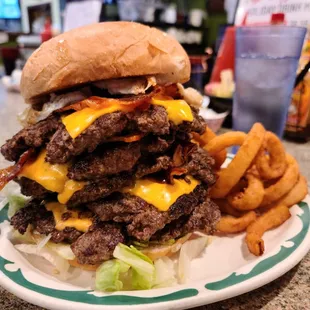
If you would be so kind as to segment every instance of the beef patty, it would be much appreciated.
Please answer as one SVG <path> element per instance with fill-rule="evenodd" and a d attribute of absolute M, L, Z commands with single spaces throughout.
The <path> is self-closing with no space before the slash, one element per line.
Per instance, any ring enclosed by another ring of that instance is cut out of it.
<path fill-rule="evenodd" d="M 179 197 L 175 203 L 165 212 L 160 211 L 142 199 L 128 194 L 114 194 L 109 197 L 87 205 L 90 211 L 80 211 L 79 216 L 93 217 L 93 224 L 86 233 L 79 232 L 74 228 L 66 228 L 61 231 L 56 230 L 53 214 L 44 207 L 44 201 L 33 199 L 22 209 L 17 212 L 11 219 L 11 225 L 23 235 L 26 231 L 30 224 L 39 233 L 45 235 L 51 234 L 51 242 L 69 242 L 78 262 L 82 264 L 97 264 L 112 257 L 114 248 L 119 242 L 126 243 L 134 240 L 145 241 L 151 240 L 164 241 L 182 236 L 187 233 L 199 230 L 208 233 L 213 233 L 216 224 L 220 217 L 220 211 L 216 205 L 206 198 L 207 192 L 203 185 L 198 185 L 192 193 Z M 66 212 L 62 217 L 67 218 Z"/>
<path fill-rule="evenodd" d="M 38 148 L 50 140 L 50 139 L 56 131 L 61 125 L 60 121 L 58 116 L 52 115 L 45 120 L 41 121 L 36 124 L 23 129 L 16 134 L 4 144 L 1 148 L 1 153 L 7 160 L 12 161 L 18 161 L 19 157 L 27 150 L 30 148 Z"/>
<path fill-rule="evenodd" d="M 208 198 L 207 198 L 195 208 L 191 214 L 186 214 L 181 216 L 177 219 L 166 225 L 162 230 L 158 231 L 152 236 L 152 240 L 166 242 L 172 239 L 178 238 L 188 233 L 195 231 L 199 231 L 203 232 L 207 234 L 213 234 L 214 232 L 216 223 L 219 221 L 221 215 L 218 206 Z"/>
<path fill-rule="evenodd" d="M 124 243 L 125 237 L 121 231 L 121 227 L 114 223 L 108 223 L 98 222 L 94 220 L 94 224 L 90 228 L 88 232 L 82 233 L 74 228 L 68 227 L 61 231 L 55 229 L 55 222 L 52 212 L 47 211 L 43 204 L 38 200 L 31 200 L 25 207 L 17 212 L 11 219 L 11 225 L 22 234 L 26 232 L 28 225 L 32 225 L 33 229 L 37 232 L 43 235 L 51 234 L 50 240 L 55 243 L 68 242 L 71 246 L 72 250 L 76 256 L 78 262 L 82 264 L 96 264 L 111 258 L 115 247 L 120 242 Z M 79 213 L 79 217 L 90 216 L 90 211 L 84 211 Z M 66 212 L 63 216 L 66 216 Z"/>
<path fill-rule="evenodd" d="M 189 215 L 193 213 L 194 216 L 195 209 L 205 202 L 207 193 L 203 185 L 198 185 L 192 193 L 180 196 L 174 204 L 165 212 L 160 211 L 156 208 L 139 197 L 128 194 L 115 194 L 106 199 L 102 199 L 93 203 L 88 204 L 88 208 L 94 212 L 98 216 L 101 221 L 111 221 L 125 223 L 128 235 L 133 237 L 138 240 L 147 241 L 159 230 L 163 229 L 169 223 L 176 220 L 185 215 Z M 212 230 L 214 228 L 211 223 L 205 223 L 208 224 L 208 229 Z M 219 212 L 217 206 L 211 206 L 214 207 L 214 212 Z"/>
<path fill-rule="evenodd" d="M 109 223 L 99 222 L 90 227 L 88 232 L 84 234 L 75 241 L 71 246 L 71 248 L 77 259 L 78 263 L 83 264 L 98 264 L 113 257 L 113 252 L 118 243 L 125 243 L 125 237 L 122 232 L 121 226 L 115 223 Z"/>
<path fill-rule="evenodd" d="M 103 178 L 98 182 L 92 182 L 88 184 L 82 189 L 74 193 L 70 199 L 67 204 L 70 206 L 75 206 L 98 200 L 98 199 L 106 197 L 115 192 L 119 191 L 125 187 L 133 186 L 134 182 L 134 178 L 130 174 L 124 173 L 109 177 Z"/>
<path fill-rule="evenodd" d="M 137 109 L 133 112 L 128 113 L 116 112 L 104 115 L 100 117 L 81 134 L 77 138 L 72 139 L 57 115 L 52 115 L 36 124 L 23 129 L 5 143 L 1 148 L 2 155 L 9 161 L 17 161 L 23 152 L 30 148 L 39 148 L 46 144 L 47 152 L 47 161 L 53 163 L 64 163 L 68 161 L 73 157 L 77 156 L 85 152 L 91 153 L 95 150 L 97 146 L 107 141 L 112 137 L 118 135 L 142 133 L 142 134 L 167 135 L 172 131 L 189 132 L 195 131 L 201 133 L 205 131 L 205 123 L 201 117 L 193 110 L 194 122 L 184 122 L 178 126 L 173 125 L 168 119 L 167 112 L 163 107 L 159 106 L 150 105 L 149 109 L 141 111 Z"/>
<path fill-rule="evenodd" d="M 22 234 L 26 232 L 28 225 L 32 225 L 33 228 L 41 234 L 46 235 L 51 234 L 51 241 L 57 243 L 65 241 L 71 243 L 77 240 L 82 234 L 82 233 L 73 228 L 68 227 L 61 231 L 55 230 L 55 223 L 54 218 L 52 212 L 46 210 L 46 209 L 40 200 L 33 199 L 28 202 L 26 206 L 17 212 L 11 219 L 11 225 Z"/>
<path fill-rule="evenodd" d="M 173 167 L 173 152 L 168 153 L 171 155 L 153 154 L 141 154 L 143 142 L 135 142 L 137 143 L 123 144 L 107 149 L 100 150 L 88 155 L 82 156 L 69 168 L 68 177 L 76 180 L 88 182 L 84 188 L 74 193 L 67 205 L 74 206 L 90 202 L 109 196 L 112 193 L 120 191 L 125 187 L 131 186 L 135 180 L 149 175 L 153 175 L 158 172 L 168 173 L 170 168 Z M 214 161 L 203 148 L 194 145 L 184 164 L 180 167 L 185 169 L 186 174 L 191 175 L 206 185 L 211 186 L 217 180 L 212 168 Z M 15 180 L 20 184 L 22 193 L 27 196 L 31 196 L 38 199 L 42 199 L 53 194 L 34 181 L 23 177 Z"/>
<path fill-rule="evenodd" d="M 128 171 L 132 169 L 137 162 L 141 155 L 140 146 L 138 143 L 130 143 L 123 145 L 116 145 L 111 148 L 101 148 L 92 153 L 77 159 L 75 163 L 69 168 L 68 177 L 72 179 L 80 181 L 87 180 L 93 180 L 100 179 L 104 176 L 112 175 L 117 174 L 124 171 Z"/>

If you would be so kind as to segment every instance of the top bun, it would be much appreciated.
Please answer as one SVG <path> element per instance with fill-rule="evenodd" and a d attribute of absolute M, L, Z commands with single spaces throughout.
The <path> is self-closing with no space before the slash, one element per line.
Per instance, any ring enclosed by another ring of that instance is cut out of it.
<path fill-rule="evenodd" d="M 104 22 L 77 28 L 57 36 L 42 44 L 29 58 L 23 70 L 21 81 L 21 93 L 27 103 L 35 103 L 40 96 L 59 90 L 91 82 L 115 78 L 151 75 L 156 77 L 159 84 L 183 83 L 189 80 L 190 74 L 190 64 L 188 56 L 180 44 L 170 36 L 160 30 L 137 23 L 131 22 Z"/>

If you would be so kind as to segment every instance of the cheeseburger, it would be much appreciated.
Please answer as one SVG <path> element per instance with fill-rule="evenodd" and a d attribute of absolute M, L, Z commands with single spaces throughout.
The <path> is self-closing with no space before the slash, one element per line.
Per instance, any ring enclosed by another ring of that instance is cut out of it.
<path fill-rule="evenodd" d="M 15 164 L 1 172 L 1 185 L 13 180 L 20 185 L 22 194 L 29 197 L 28 203 L 11 218 L 11 225 L 21 234 L 29 231 L 36 236 L 49 236 L 49 242 L 70 244 L 74 257 L 69 263 L 80 267 L 95 268 L 103 262 L 112 258 L 114 249 L 119 243 L 143 245 L 144 252 L 152 258 L 167 255 L 168 251 L 154 251 L 154 246 L 174 242 L 195 231 L 212 233 L 220 216 L 219 208 L 208 198 L 208 189 L 216 180 L 213 170 L 214 160 L 192 140 L 193 133 L 203 134 L 207 125 L 197 113 L 201 98 L 192 90 L 184 89 L 181 84 L 190 79 L 190 64 L 188 56 L 178 42 L 166 34 L 154 28 L 131 22 L 107 22 L 81 27 L 60 35 L 46 42 L 31 55 L 23 70 L 21 82 L 21 93 L 29 107 L 21 117 L 24 127 L 1 147 L 2 156 Z"/>

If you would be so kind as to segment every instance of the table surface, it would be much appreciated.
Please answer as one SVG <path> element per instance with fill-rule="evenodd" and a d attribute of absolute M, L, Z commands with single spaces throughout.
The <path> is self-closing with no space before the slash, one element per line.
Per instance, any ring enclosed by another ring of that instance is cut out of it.
<path fill-rule="evenodd" d="M 256 309 L 273 310 L 278 310 L 282 309 L 291 310 L 310 310 L 310 252 L 306 257 L 295 267 L 278 279 L 263 287 L 237 297 L 233 298 L 206 306 L 197 308 L 194 310 L 216 310 L 220 309 L 239 310 L 252 310 Z M 1 127 L 0 136 L 0 146 L 8 138 L 18 131 L 20 126 L 16 118 L 16 114 L 22 111 L 26 107 L 20 95 L 16 93 L 7 93 L 0 82 L 0 123 Z M 299 163 L 302 172 L 310 181 L 310 143 L 300 144 L 284 141 L 285 145 L 289 153 L 295 156 Z M 0 310 L 17 309 L 38 310 L 43 308 L 35 306 L 23 301 L 0 287 Z M 0 158 L 0 165 L 3 166 L 6 164 L 4 160 Z"/>

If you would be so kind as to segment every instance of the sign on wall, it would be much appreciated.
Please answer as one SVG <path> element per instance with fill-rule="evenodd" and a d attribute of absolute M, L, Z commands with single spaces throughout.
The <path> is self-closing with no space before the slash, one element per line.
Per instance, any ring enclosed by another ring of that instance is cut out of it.
<path fill-rule="evenodd" d="M 253 24 L 269 23 L 272 13 L 278 13 L 280 12 L 285 13 L 285 17 L 287 25 L 294 26 L 301 26 L 305 27 L 310 26 L 310 0 L 239 0 L 239 2 L 236 13 L 235 21 L 235 25 L 240 25 L 244 19 L 247 13 L 247 24 Z"/>

